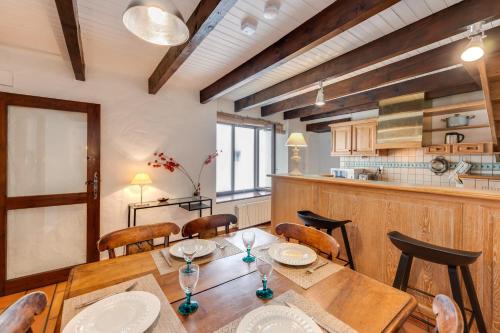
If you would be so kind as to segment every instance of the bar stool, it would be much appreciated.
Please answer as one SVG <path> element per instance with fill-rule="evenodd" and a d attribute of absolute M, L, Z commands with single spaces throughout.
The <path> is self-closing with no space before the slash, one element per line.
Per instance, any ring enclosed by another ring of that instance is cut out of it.
<path fill-rule="evenodd" d="M 333 236 L 332 231 L 340 227 L 345 247 L 348 260 L 340 259 L 350 266 L 351 269 L 355 270 L 355 266 L 350 247 L 347 233 L 346 229 L 345 224 L 353 222 L 349 220 L 342 220 L 344 221 L 330 219 L 316 214 L 307 210 L 302 211 L 298 211 L 297 213 L 299 217 L 303 220 L 305 226 L 313 227 L 319 230 L 322 229 L 326 229 L 328 234 Z"/>
<path fill-rule="evenodd" d="M 475 318 L 479 332 L 486 333 L 486 327 L 477 297 L 469 267 L 482 253 L 458 250 L 434 245 L 411 238 L 396 231 L 391 231 L 388 235 L 392 243 L 402 252 L 393 285 L 393 287 L 406 291 L 408 287 L 408 283 L 412 262 L 414 257 L 431 262 L 447 266 L 453 298 L 459 307 L 464 321 L 464 331 L 468 332 Z M 469 324 L 467 322 L 463 300 L 461 294 L 457 268 L 460 267 L 464 283 L 472 308 L 472 315 Z"/>

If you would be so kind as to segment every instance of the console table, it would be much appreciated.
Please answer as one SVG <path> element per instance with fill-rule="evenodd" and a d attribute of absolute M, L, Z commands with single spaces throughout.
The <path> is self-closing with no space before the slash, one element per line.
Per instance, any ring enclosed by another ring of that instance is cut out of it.
<path fill-rule="evenodd" d="M 128 205 L 128 227 L 136 226 L 137 210 L 154 208 L 177 205 L 182 208 L 188 211 L 199 211 L 199 216 L 202 217 L 202 211 L 209 208 L 211 216 L 213 212 L 212 209 L 212 199 L 207 197 L 201 196 L 195 197 L 175 198 L 164 201 L 153 201 L 141 203 L 133 203 Z"/>

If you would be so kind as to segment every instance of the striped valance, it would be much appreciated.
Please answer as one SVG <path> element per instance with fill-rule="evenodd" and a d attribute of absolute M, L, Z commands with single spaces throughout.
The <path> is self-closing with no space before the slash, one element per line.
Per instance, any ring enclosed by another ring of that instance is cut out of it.
<path fill-rule="evenodd" d="M 217 112 L 217 122 L 220 123 L 235 125 L 242 125 L 259 127 L 270 128 L 274 125 L 276 125 L 276 133 L 285 133 L 284 126 L 283 124 L 276 122 L 269 121 L 264 119 L 254 118 L 221 112 Z"/>

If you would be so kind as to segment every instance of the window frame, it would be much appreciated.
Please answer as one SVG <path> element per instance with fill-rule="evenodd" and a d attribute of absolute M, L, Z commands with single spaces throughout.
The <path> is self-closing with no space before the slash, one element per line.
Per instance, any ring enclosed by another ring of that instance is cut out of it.
<path fill-rule="evenodd" d="M 217 122 L 217 125 L 221 124 L 222 125 L 231 126 L 231 149 L 232 147 L 231 156 L 231 190 L 227 191 L 217 192 L 216 188 L 216 197 L 252 192 L 263 191 L 270 191 L 272 187 L 259 187 L 259 143 L 260 145 L 259 131 L 267 128 L 263 127 L 247 125 L 232 124 L 221 122 Z M 236 127 L 253 129 L 254 141 L 254 183 L 253 189 L 235 190 L 235 132 Z M 276 157 L 275 150 L 276 136 L 276 125 L 272 125 L 271 129 L 271 173 L 275 173 Z"/>

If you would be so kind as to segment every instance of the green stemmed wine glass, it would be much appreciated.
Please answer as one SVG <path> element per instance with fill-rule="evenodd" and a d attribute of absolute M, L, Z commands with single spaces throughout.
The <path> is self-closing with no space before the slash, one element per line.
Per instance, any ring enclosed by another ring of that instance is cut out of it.
<path fill-rule="evenodd" d="M 261 298 L 262 299 L 271 299 L 273 296 L 273 291 L 267 286 L 268 280 L 270 277 L 273 270 L 272 264 L 262 258 L 257 257 L 256 262 L 257 269 L 261 277 L 263 285 L 263 287 L 258 289 L 256 292 L 257 297 Z"/>
<path fill-rule="evenodd" d="M 247 254 L 242 260 L 247 263 L 250 263 L 255 261 L 255 257 L 250 254 L 251 250 L 252 247 L 255 241 L 255 233 L 252 231 L 245 231 L 242 233 L 242 237 L 243 243 L 247 250 Z"/>
<path fill-rule="evenodd" d="M 197 284 L 199 277 L 199 266 L 195 264 L 190 264 L 190 267 L 186 267 L 189 265 L 184 265 L 179 268 L 179 282 L 181 287 L 186 295 L 186 299 L 183 303 L 179 305 L 178 310 L 179 313 L 185 316 L 196 312 L 199 307 L 198 302 L 191 299 L 192 294 Z"/>

